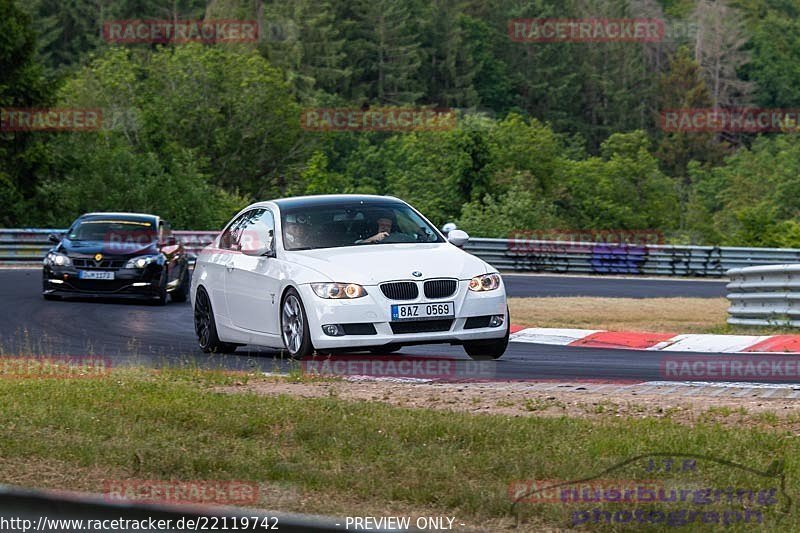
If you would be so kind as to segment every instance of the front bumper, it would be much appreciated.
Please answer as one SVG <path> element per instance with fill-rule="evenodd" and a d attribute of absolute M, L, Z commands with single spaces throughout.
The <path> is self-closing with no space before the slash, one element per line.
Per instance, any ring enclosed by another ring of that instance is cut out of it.
<path fill-rule="evenodd" d="M 468 341 L 499 339 L 506 335 L 508 325 L 507 304 L 504 286 L 492 291 L 476 292 L 468 291 L 468 281 L 461 280 L 455 293 L 449 297 L 437 299 L 426 299 L 423 295 L 414 300 L 392 300 L 385 297 L 378 286 L 365 287 L 368 294 L 361 298 L 350 300 L 323 299 L 317 296 L 309 285 L 302 285 L 298 288 L 305 307 L 312 343 L 316 349 L 332 349 L 437 343 L 452 344 L 462 344 Z M 438 303 L 446 301 L 454 302 L 455 318 L 451 319 L 410 322 L 391 322 L 391 304 Z M 374 328 L 375 334 L 347 334 L 340 336 L 331 336 L 324 333 L 322 326 L 331 324 L 358 325 L 357 331 L 370 324 Z M 475 327 L 478 317 L 499 316 L 503 317 L 503 323 L 493 327 Z M 429 331 L 404 331 L 430 329 Z"/>
<path fill-rule="evenodd" d="M 163 265 L 152 264 L 143 269 L 102 269 L 114 273 L 114 280 L 80 279 L 78 269 L 71 267 L 60 267 L 45 265 L 43 271 L 43 293 L 56 295 L 113 296 L 131 296 L 158 297 L 161 288 Z"/>

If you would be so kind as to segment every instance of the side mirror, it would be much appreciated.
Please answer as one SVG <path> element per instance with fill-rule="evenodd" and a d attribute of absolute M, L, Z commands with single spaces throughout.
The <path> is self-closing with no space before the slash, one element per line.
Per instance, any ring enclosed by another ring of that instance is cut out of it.
<path fill-rule="evenodd" d="M 48 236 L 48 241 L 54 244 L 58 244 L 61 240 L 61 238 L 55 233 L 50 233 Z"/>
<path fill-rule="evenodd" d="M 273 236 L 270 230 L 269 236 L 262 240 L 260 239 L 247 239 L 249 238 L 242 239 L 240 246 L 240 251 L 244 254 L 250 256 L 275 256 L 272 247 Z"/>
<path fill-rule="evenodd" d="M 173 236 L 169 236 L 171 237 L 165 237 L 160 243 L 159 241 L 159 245 L 164 246 L 174 246 L 178 244 L 178 243 L 177 239 Z"/>
<path fill-rule="evenodd" d="M 469 235 L 463 230 L 453 229 L 448 234 L 448 241 L 452 244 L 458 247 L 462 247 L 469 239 Z"/>

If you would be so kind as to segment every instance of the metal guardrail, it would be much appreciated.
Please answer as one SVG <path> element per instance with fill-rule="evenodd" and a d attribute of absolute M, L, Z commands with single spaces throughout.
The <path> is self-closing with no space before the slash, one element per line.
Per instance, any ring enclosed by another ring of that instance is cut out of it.
<path fill-rule="evenodd" d="M 53 246 L 48 240 L 48 235 L 52 233 L 64 233 L 65 229 L 0 229 L 0 264 L 22 264 L 41 263 L 45 254 Z M 206 246 L 211 243 L 218 232 L 214 231 L 173 231 L 176 238 L 181 241 L 188 252 L 196 254 Z"/>
<path fill-rule="evenodd" d="M 611 274 L 704 277 L 722 277 L 730 269 L 761 265 L 800 263 L 800 249 L 753 248 L 737 247 L 663 245 L 637 245 L 533 240 L 529 241 L 480 238 L 471 238 L 463 248 L 482 258 L 500 270 L 509 271 L 587 274 Z M 60 233 L 65 230 L 49 229 L 0 229 L 0 263 L 30 264 L 40 262 L 51 245 L 47 240 L 48 233 Z M 212 241 L 217 231 L 174 231 L 176 236 L 190 252 L 195 254 Z"/>
<path fill-rule="evenodd" d="M 500 270 L 587 274 L 616 274 L 637 275 L 722 277 L 729 269 L 760 265 L 791 263 L 800 263 L 800 249 L 753 248 L 737 247 L 667 245 L 640 245 L 572 242 L 560 241 L 518 241 L 502 239 L 485 239 L 478 238 L 469 240 L 464 249 L 482 258 Z"/>
<path fill-rule="evenodd" d="M 730 269 L 727 274 L 730 278 L 727 297 L 731 302 L 727 323 L 741 325 L 759 325 L 800 327 L 800 264 L 781 264 L 783 265 L 761 266 Z"/>

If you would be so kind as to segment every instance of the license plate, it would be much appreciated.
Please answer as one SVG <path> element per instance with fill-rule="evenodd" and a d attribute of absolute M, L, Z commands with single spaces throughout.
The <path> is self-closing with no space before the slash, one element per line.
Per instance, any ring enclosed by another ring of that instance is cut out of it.
<path fill-rule="evenodd" d="M 105 280 L 114 280 L 114 272 L 110 271 L 85 271 L 81 270 L 79 273 L 79 278 L 82 279 Z"/>
<path fill-rule="evenodd" d="M 442 302 L 440 303 L 400 304 L 395 304 L 391 306 L 392 321 L 399 321 L 422 320 L 432 318 L 454 318 L 454 302 Z"/>

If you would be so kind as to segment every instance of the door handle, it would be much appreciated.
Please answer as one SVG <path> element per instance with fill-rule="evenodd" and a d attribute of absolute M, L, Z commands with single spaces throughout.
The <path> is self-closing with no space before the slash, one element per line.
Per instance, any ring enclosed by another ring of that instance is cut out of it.
<path fill-rule="evenodd" d="M 232 262 L 230 262 L 226 264 L 226 268 L 228 272 L 232 272 L 234 268 L 234 263 Z"/>

